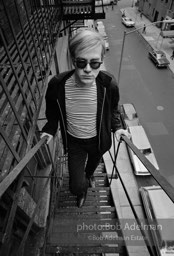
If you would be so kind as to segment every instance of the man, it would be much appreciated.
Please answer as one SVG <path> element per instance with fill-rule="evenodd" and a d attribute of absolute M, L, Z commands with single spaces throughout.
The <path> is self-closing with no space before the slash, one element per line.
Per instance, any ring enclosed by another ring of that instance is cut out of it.
<path fill-rule="evenodd" d="M 68 152 L 69 186 L 72 193 L 77 196 L 77 206 L 81 207 L 85 204 L 88 186 L 95 187 L 95 182 L 93 174 L 103 155 L 111 146 L 111 130 L 116 133 L 118 140 L 122 134 L 129 135 L 127 131 L 121 128 L 118 110 L 119 92 L 116 81 L 113 76 L 104 71 L 100 71 L 100 67 L 103 62 L 105 51 L 105 45 L 103 40 L 98 32 L 89 30 L 83 30 L 69 40 L 69 49 L 73 64 L 75 68 L 71 71 L 65 72 L 57 76 L 53 77 L 49 83 L 46 95 L 46 116 L 48 121 L 42 130 L 42 137 L 48 134 L 48 142 L 56 133 L 59 120 L 60 122 L 61 131 L 65 153 Z"/>
<path fill-rule="evenodd" d="M 114 10 L 114 1 L 111 1 L 112 10 Z"/>
<path fill-rule="evenodd" d="M 142 33 L 146 34 L 146 25 L 144 24 L 143 28 Z"/>

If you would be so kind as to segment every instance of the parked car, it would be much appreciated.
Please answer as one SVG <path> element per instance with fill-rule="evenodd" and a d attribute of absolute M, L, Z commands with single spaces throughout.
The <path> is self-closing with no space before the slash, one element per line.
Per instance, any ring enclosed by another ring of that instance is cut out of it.
<path fill-rule="evenodd" d="M 109 49 L 109 45 L 108 36 L 103 36 L 103 37 L 105 44 L 105 48 L 107 52 Z"/>
<path fill-rule="evenodd" d="M 97 21 L 96 24 L 97 26 L 96 27 L 98 31 L 100 30 L 104 30 L 105 32 L 105 27 L 102 21 Z"/>
<path fill-rule="evenodd" d="M 97 31 L 99 32 L 102 37 L 107 36 L 105 29 L 101 28 L 100 27 Z"/>
<path fill-rule="evenodd" d="M 106 37 L 107 37 L 107 35 L 105 31 L 106 30 L 100 30 L 98 31 L 103 38 Z"/>
<path fill-rule="evenodd" d="M 151 240 L 152 245 L 156 250 L 156 254 L 154 255 L 163 256 L 174 256 L 174 204 L 164 191 L 160 186 L 150 186 L 148 187 L 142 187 L 140 188 L 140 192 L 142 199 L 143 204 L 147 218 L 148 225 L 149 223 L 149 229 L 151 233 L 152 237 L 152 242 Z M 150 228 L 150 227 L 153 223 L 154 228 Z"/>
<path fill-rule="evenodd" d="M 107 50 L 109 50 L 109 44 L 108 37 L 105 31 L 106 30 L 100 29 L 98 31 L 104 40 L 105 44 L 106 51 Z"/>
<path fill-rule="evenodd" d="M 156 67 L 168 67 L 168 66 L 170 63 L 166 57 L 166 55 L 163 51 L 159 50 L 158 50 L 152 49 L 154 50 L 149 51 L 148 55 L 151 60 L 155 63 Z"/>
<path fill-rule="evenodd" d="M 122 16 L 122 23 L 127 27 L 134 27 L 135 26 L 135 22 L 130 18 L 125 16 Z"/>
<path fill-rule="evenodd" d="M 124 103 L 126 104 L 122 104 L 120 107 L 121 121 L 122 119 L 123 126 L 125 129 L 130 126 L 133 126 L 140 125 L 140 124 L 139 120 L 138 115 L 134 106 L 132 103 Z"/>
<path fill-rule="evenodd" d="M 129 126 L 128 129 L 131 135 L 131 140 L 132 142 L 141 152 L 154 166 L 158 171 L 159 169 L 159 167 L 152 148 L 150 144 L 149 140 L 144 129 L 141 125 L 136 125 L 138 126 Z M 128 150 L 130 155 L 131 162 L 132 162 L 135 175 L 150 175 L 149 171 L 147 169 L 135 154 L 128 146 Z"/>

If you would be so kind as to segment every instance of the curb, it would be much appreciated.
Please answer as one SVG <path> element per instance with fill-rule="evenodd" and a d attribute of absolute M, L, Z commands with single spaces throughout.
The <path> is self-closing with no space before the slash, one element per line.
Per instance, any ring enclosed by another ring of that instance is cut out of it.
<path fill-rule="evenodd" d="M 149 43 L 151 42 L 148 42 L 139 30 L 138 30 L 134 32 L 138 32 L 138 33 L 141 37 L 146 43 L 148 45 L 147 50 L 148 48 L 153 49 L 154 47 Z M 169 72 L 173 72 L 171 73 L 174 74 L 174 70 L 172 70 L 171 66 L 170 68 L 170 63 L 167 68 L 171 71 Z M 124 9 L 120 9 L 120 11 L 122 14 L 124 10 L 125 14 L 128 14 L 128 12 L 126 12 L 126 8 Z M 135 27 L 135 29 L 139 29 L 137 28 L 139 27 Z M 169 62 L 171 61 L 167 58 L 169 61 Z"/>
<path fill-rule="evenodd" d="M 134 32 L 136 32 L 140 35 L 143 40 L 144 38 L 144 40 L 147 44 L 149 47 L 147 48 L 153 48 L 151 44 L 149 43 L 138 29 L 138 27 L 136 27 L 134 28 L 138 30 Z M 124 10 L 126 15 L 126 9 L 120 9 L 120 11 L 122 14 Z"/>
<path fill-rule="evenodd" d="M 145 38 L 140 31 L 137 30 L 138 33 L 141 36 L 141 38 L 143 38 L 145 42 L 147 43 L 148 46 L 149 46 L 149 48 L 153 49 L 153 46 Z M 172 72 L 172 74 L 174 74 L 174 72 L 170 66 L 170 64 L 168 65 L 167 69 L 169 69 L 171 73 Z M 169 62 L 170 62 L 170 59 Z M 166 56 L 167 57 L 167 56 Z M 168 59 L 168 58 L 167 58 Z"/>

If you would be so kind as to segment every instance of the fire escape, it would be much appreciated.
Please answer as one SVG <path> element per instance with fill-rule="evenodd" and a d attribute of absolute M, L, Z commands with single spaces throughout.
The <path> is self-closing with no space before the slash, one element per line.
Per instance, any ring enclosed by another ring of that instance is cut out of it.
<path fill-rule="evenodd" d="M 62 0 L 63 14 L 63 20 L 75 20 L 82 19 L 80 20 L 89 19 L 94 19 L 92 20 L 100 19 L 104 19 L 105 17 L 104 9 L 102 8 L 101 12 L 96 12 L 95 3 L 95 1 L 93 0 L 74 0 L 76 1 L 70 0 Z"/>
<path fill-rule="evenodd" d="M 62 0 L 62 12 L 63 14 L 62 19 L 64 23 L 65 24 L 66 24 L 65 28 L 70 27 L 75 27 L 76 29 L 79 27 L 83 27 L 84 25 L 84 21 L 87 20 L 92 20 L 94 21 L 98 19 L 105 19 L 105 14 L 104 10 L 103 1 L 101 1 L 101 5 L 100 8 L 96 9 L 95 2 L 95 0 Z"/>
<path fill-rule="evenodd" d="M 45 139 L 40 140 L 40 123 L 45 120 L 40 115 L 43 100 L 48 81 L 50 75 L 59 73 L 59 56 L 57 56 L 56 48 L 59 42 L 64 35 L 69 33 L 69 29 L 74 23 L 88 19 L 104 19 L 105 15 L 103 7 L 96 11 L 95 5 L 95 1 L 91 0 L 11 0 L 1 0 L 0 5 L 0 160 L 0 255 L 7 256 L 26 255 L 25 246 L 33 235 L 39 232 L 43 233 L 47 217 L 52 211 L 48 203 L 50 195 L 54 197 L 57 192 L 57 188 L 61 180 L 61 175 L 64 159 L 60 135 L 58 132 L 57 141 L 50 149 L 45 143 Z M 53 188 L 50 193 L 50 186 Z"/>
<path fill-rule="evenodd" d="M 76 208 L 75 199 L 68 193 L 68 185 L 67 158 L 63 151 L 61 136 L 59 128 L 56 137 L 48 147 L 45 138 L 40 139 L 40 130 L 45 120 L 43 105 L 46 88 L 51 75 L 58 74 L 62 65 L 66 64 L 68 68 L 68 60 L 63 55 L 66 50 L 66 42 L 73 26 L 78 27 L 83 25 L 83 21 L 87 19 L 105 19 L 104 7 L 95 8 L 95 0 L 0 0 L 0 6 L 0 255 L 5 256 L 68 255 L 90 255 L 103 255 L 103 253 L 116 253 L 120 255 L 157 255 L 150 252 L 155 248 L 147 249 L 148 243 L 133 251 L 129 243 L 125 247 L 124 235 L 121 231 L 115 234 L 119 236 L 115 244 L 98 244 L 94 246 L 90 241 L 82 240 L 83 246 L 70 246 L 63 234 L 65 232 L 74 234 L 71 224 L 74 219 L 82 221 L 84 219 L 102 224 L 107 219 L 111 226 L 116 224 L 122 211 L 112 198 L 111 189 L 103 162 L 96 172 L 97 187 L 95 191 L 89 190 L 88 206 L 80 210 Z M 164 184 L 167 191 L 174 198 L 173 190 L 161 177 L 151 164 L 128 140 L 124 140 L 144 163 L 147 169 L 154 173 L 161 182 L 158 184 Z M 138 220 L 135 209 L 137 205 L 137 199 L 132 204 L 131 190 L 127 191 L 122 181 L 118 187 L 125 191 L 124 194 L 129 200 L 127 207 L 129 215 L 130 208 L 135 210 L 133 215 Z M 54 234 L 49 241 L 45 243 L 46 231 L 50 233 L 50 229 L 46 230 L 47 226 L 51 227 Z M 59 209 L 55 209 L 58 194 L 60 194 Z M 77 238 L 83 238 L 83 233 L 76 233 Z M 52 221 L 57 211 L 57 217 L 56 222 Z M 37 249 L 43 247 L 43 254 Z M 65 173 L 64 183 L 61 181 Z M 116 181 L 112 187 L 115 189 Z M 61 241 L 63 246 L 58 245 Z M 106 229 L 106 237 L 108 236 Z"/>

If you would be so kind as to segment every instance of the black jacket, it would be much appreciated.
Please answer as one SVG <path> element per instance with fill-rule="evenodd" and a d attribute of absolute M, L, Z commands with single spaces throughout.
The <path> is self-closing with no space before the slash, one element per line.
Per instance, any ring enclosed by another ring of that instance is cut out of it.
<path fill-rule="evenodd" d="M 120 116 L 118 111 L 119 93 L 118 87 L 114 77 L 110 74 L 104 71 L 100 71 L 96 79 L 97 93 L 97 124 L 98 148 L 101 153 L 105 153 L 111 146 L 111 129 L 114 133 L 116 130 L 121 128 Z M 50 80 L 46 94 L 46 117 L 48 121 L 43 128 L 41 132 L 45 132 L 54 136 L 57 130 L 58 126 L 58 121 L 60 121 L 60 125 L 61 131 L 64 147 L 66 153 L 68 148 L 67 141 L 67 124 L 65 104 L 65 81 L 74 73 L 74 69 L 73 71 L 64 72 L 54 77 Z"/>

